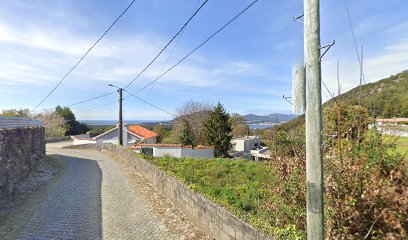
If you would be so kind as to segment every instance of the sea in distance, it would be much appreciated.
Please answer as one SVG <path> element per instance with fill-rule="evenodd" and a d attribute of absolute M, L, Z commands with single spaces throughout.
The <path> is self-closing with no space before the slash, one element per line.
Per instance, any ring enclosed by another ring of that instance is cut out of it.
<path fill-rule="evenodd" d="M 79 120 L 79 122 L 84 123 L 88 125 L 95 126 L 116 126 L 118 121 L 116 120 Z M 132 125 L 133 124 L 145 124 L 150 123 L 148 124 L 155 123 L 159 123 L 162 121 L 152 120 L 123 120 L 124 124 L 128 124 Z M 161 122 L 166 122 L 164 121 L 163 121 Z"/>
<path fill-rule="evenodd" d="M 97 126 L 116 126 L 117 124 L 117 120 L 81 120 L 78 122 L 84 123 L 88 125 Z M 124 123 L 127 124 L 149 124 L 160 123 L 164 123 L 167 121 L 151 120 L 124 120 Z M 264 129 L 272 126 L 268 124 L 249 124 L 249 127 L 252 129 Z"/>

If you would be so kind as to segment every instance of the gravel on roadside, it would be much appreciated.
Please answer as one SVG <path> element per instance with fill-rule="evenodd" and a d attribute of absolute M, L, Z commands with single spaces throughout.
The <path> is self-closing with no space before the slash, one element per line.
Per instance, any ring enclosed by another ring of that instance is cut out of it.
<path fill-rule="evenodd" d="M 127 164 L 125 160 L 118 155 L 112 153 L 111 155 L 113 160 L 117 163 L 128 178 L 133 188 L 142 194 L 146 196 L 146 199 L 152 199 L 148 203 L 155 212 L 164 219 L 164 221 L 168 228 L 171 232 L 180 236 L 180 239 L 189 240 L 207 240 L 212 238 L 208 236 L 185 216 L 173 203 L 161 194 L 158 189 L 149 182 L 139 173 L 133 168 Z"/>

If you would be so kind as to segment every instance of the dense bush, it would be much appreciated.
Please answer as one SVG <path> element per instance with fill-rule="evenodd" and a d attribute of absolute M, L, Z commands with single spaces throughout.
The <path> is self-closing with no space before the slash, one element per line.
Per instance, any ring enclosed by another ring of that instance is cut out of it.
<path fill-rule="evenodd" d="M 373 122 L 366 108 L 359 106 L 345 106 L 339 102 L 331 107 L 326 107 L 323 116 L 323 132 L 330 134 L 338 133 L 336 137 L 324 137 L 323 153 L 324 157 L 325 203 L 325 221 L 326 238 L 331 239 L 403 239 L 407 237 L 408 220 L 408 198 L 407 171 L 408 159 L 401 154 L 401 150 L 395 151 L 395 142 L 387 138 L 387 142 L 383 141 L 384 137 L 374 130 L 369 130 L 368 125 Z M 273 190 L 286 206 L 290 206 L 286 213 L 278 215 L 278 221 L 284 224 L 293 224 L 300 229 L 305 229 L 305 222 L 306 204 L 304 143 L 300 140 L 305 138 L 298 124 L 293 128 L 275 130 L 269 133 L 269 146 L 279 161 L 270 161 L 278 180 L 278 186 Z M 277 211 L 279 207 L 271 202 L 270 208 Z"/>
<path fill-rule="evenodd" d="M 337 135 L 333 137 L 324 136 L 323 141 L 324 180 L 325 184 L 325 234 L 327 239 L 406 239 L 408 230 L 408 161 L 406 153 L 408 146 L 408 139 L 398 139 L 382 136 L 374 129 L 369 130 L 369 126 L 373 121 L 367 108 L 359 106 L 348 106 L 338 102 L 333 105 L 325 108 L 323 115 L 323 133 Z M 273 159 L 269 162 L 256 162 L 241 160 L 220 159 L 208 160 L 180 159 L 168 157 L 160 158 L 150 158 L 150 161 L 187 184 L 192 189 L 205 195 L 214 201 L 224 206 L 238 216 L 265 231 L 277 235 L 279 239 L 293 239 L 297 237 L 305 238 L 306 220 L 306 206 L 305 135 L 304 126 L 301 122 L 293 126 L 287 125 L 264 132 L 263 137 L 272 153 Z"/>

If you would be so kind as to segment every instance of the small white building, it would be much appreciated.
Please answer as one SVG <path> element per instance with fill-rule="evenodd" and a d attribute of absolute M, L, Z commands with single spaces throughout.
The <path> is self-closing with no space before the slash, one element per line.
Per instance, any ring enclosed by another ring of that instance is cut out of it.
<path fill-rule="evenodd" d="M 232 150 L 236 152 L 248 152 L 252 149 L 256 147 L 260 146 L 261 142 L 261 138 L 254 136 L 247 136 L 245 137 L 233 138 L 231 141 L 232 146 Z"/>
<path fill-rule="evenodd" d="M 156 140 L 157 134 L 139 125 L 129 125 L 125 124 L 123 127 L 123 146 L 130 146 L 138 143 L 142 143 L 155 144 Z M 94 143 L 99 143 L 97 144 L 106 143 L 118 144 L 118 127 L 117 127 L 105 132 L 93 138 L 73 138 L 74 143 L 72 144 L 76 145 Z"/>
<path fill-rule="evenodd" d="M 133 150 L 137 152 L 142 153 L 156 157 L 162 157 L 167 155 L 179 158 L 187 158 L 206 159 L 210 159 L 214 158 L 214 147 L 210 146 L 197 146 L 193 148 L 190 146 L 183 146 L 180 144 L 139 144 L 131 148 Z"/>
<path fill-rule="evenodd" d="M 268 147 L 259 147 L 259 148 L 252 150 L 250 150 L 250 153 L 254 160 L 257 161 L 264 160 L 264 159 L 268 160 L 271 159 L 271 151 L 269 151 Z"/>

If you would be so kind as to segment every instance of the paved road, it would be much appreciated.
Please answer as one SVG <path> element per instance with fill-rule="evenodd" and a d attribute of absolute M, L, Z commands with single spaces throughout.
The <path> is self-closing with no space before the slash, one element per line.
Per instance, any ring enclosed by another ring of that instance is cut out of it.
<path fill-rule="evenodd" d="M 50 184 L 29 196 L 27 200 L 4 219 L 0 220 L 0 239 L 130 239 L 180 239 L 185 237 L 176 233 L 166 225 L 165 219 L 155 212 L 146 196 L 132 187 L 126 176 L 108 153 L 95 150 L 85 150 L 61 149 L 61 143 L 47 145 L 47 154 L 57 155 L 66 165 L 65 170 L 58 176 L 54 178 Z"/>

